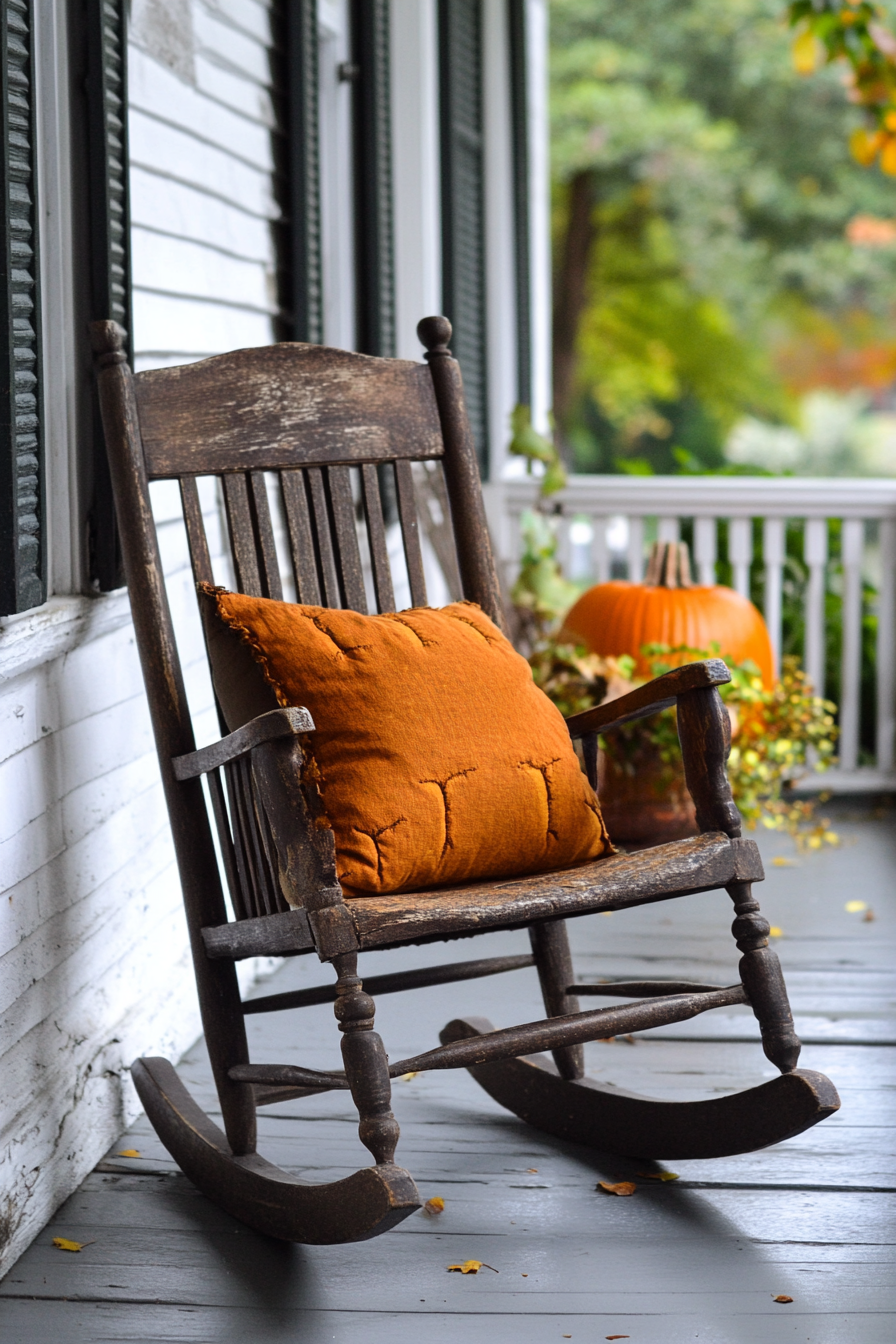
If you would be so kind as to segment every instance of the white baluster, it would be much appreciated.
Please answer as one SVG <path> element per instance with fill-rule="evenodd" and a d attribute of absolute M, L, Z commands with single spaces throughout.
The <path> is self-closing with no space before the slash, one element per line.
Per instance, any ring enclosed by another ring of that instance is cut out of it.
<path fill-rule="evenodd" d="M 896 736 L 896 519 L 881 520 L 880 531 L 881 581 L 880 586 L 876 653 L 877 675 L 877 718 L 876 753 L 878 770 L 892 771 L 894 767 L 894 740 Z"/>
<path fill-rule="evenodd" d="M 715 569 L 717 558 L 717 524 L 715 518 L 700 517 L 694 520 L 694 549 L 699 584 L 712 587 L 716 581 Z"/>
<path fill-rule="evenodd" d="M 607 541 L 607 517 L 592 517 L 593 536 L 591 546 L 593 571 L 596 583 L 606 583 L 610 577 L 610 559 Z"/>
<path fill-rule="evenodd" d="M 644 518 L 629 516 L 629 537 L 627 551 L 629 581 L 635 583 L 642 583 L 644 574 Z"/>
<path fill-rule="evenodd" d="M 661 543 L 665 543 L 669 542 L 676 543 L 680 540 L 680 520 L 676 517 L 660 517 L 658 520 L 658 529 L 657 538 Z"/>
<path fill-rule="evenodd" d="M 804 662 L 805 669 L 816 695 L 823 696 L 825 684 L 825 610 L 826 568 L 828 557 L 828 524 L 826 519 L 810 519 L 805 522 L 803 544 L 804 561 L 809 571 L 809 578 L 806 592 L 804 616 L 805 622 Z"/>
<path fill-rule="evenodd" d="M 746 597 L 750 596 L 750 568 L 753 553 L 752 532 L 752 519 L 734 518 L 729 520 L 728 552 L 733 571 L 734 587 L 737 592 Z"/>
<path fill-rule="evenodd" d="M 764 615 L 770 636 L 774 658 L 775 671 L 779 673 L 782 632 L 782 578 L 785 553 L 785 520 L 778 518 L 765 518 L 763 525 L 764 593 Z"/>
<path fill-rule="evenodd" d="M 572 551 L 570 536 L 571 519 L 564 513 L 554 516 L 554 524 L 556 528 L 557 542 L 557 559 L 564 577 L 570 578 Z"/>
<path fill-rule="evenodd" d="M 841 770 L 854 771 L 858 764 L 860 717 L 862 595 L 862 563 L 864 543 L 864 525 L 861 519 L 847 519 L 842 523 L 841 550 L 843 571 L 842 606 L 843 643 L 842 654 L 839 755 Z"/>

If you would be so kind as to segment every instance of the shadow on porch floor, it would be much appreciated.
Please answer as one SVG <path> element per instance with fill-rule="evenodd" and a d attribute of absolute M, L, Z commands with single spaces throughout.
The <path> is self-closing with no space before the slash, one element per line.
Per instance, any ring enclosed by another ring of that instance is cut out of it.
<path fill-rule="evenodd" d="M 789 840 L 759 833 L 769 880 L 757 891 L 766 916 L 783 931 L 777 940 L 804 1049 L 801 1064 L 830 1074 L 844 1102 L 840 1112 L 819 1127 L 772 1149 L 731 1159 L 645 1165 L 542 1137 L 499 1109 L 465 1073 L 424 1073 L 394 1086 L 394 1108 L 403 1130 L 397 1158 L 415 1175 L 423 1198 L 441 1195 L 446 1209 L 438 1218 L 419 1213 L 374 1242 L 341 1247 L 295 1247 L 261 1237 L 210 1205 L 177 1171 L 144 1119 L 132 1126 L 0 1284 L 0 1336 L 12 1344 L 80 1344 L 87 1341 L 225 1341 L 394 1344 L 524 1344 L 628 1338 L 635 1344 L 784 1344 L 884 1344 L 896 1331 L 894 1259 L 896 996 L 896 833 L 894 814 L 857 800 L 827 807 L 844 842 L 840 849 L 800 856 Z M 569 925 L 580 978 L 661 974 L 730 984 L 735 963 L 725 894 L 710 894 Z M 678 1100 L 744 1088 L 771 1076 L 749 1009 L 730 1009 L 635 1040 L 587 1046 L 589 1073 L 630 1089 Z M 535 971 L 382 998 L 376 1019 L 392 1058 L 435 1045 L 440 1027 L 457 1014 L 480 1013 L 500 1025 L 541 1015 Z M 344 1093 L 270 1107 L 261 1114 L 261 1151 L 313 1180 L 332 1179 L 369 1162 Z M 338 1062 L 338 1042 L 330 1009 L 248 1018 L 254 1058 L 330 1067 Z M 454 948 L 429 947 L 367 957 L 361 972 L 450 960 Z M 202 1041 L 179 1066 L 182 1077 L 209 1111 L 215 1105 Z M 325 981 L 321 967 L 305 957 L 286 964 L 259 993 Z M 529 950 L 522 933 L 477 939 L 475 956 Z M 624 1178 L 638 1184 L 632 1198 L 605 1196 L 595 1182 Z M 481 1258 L 499 1273 L 448 1274 L 449 1263 Z M 89 1243 L 77 1256 L 53 1249 L 54 1235 Z M 638 1174 L 663 1165 L 680 1179 L 663 1183 Z M 845 911 L 849 900 L 863 900 L 873 913 Z M 138 1149 L 140 1160 L 115 1156 L 122 1149 Z"/>

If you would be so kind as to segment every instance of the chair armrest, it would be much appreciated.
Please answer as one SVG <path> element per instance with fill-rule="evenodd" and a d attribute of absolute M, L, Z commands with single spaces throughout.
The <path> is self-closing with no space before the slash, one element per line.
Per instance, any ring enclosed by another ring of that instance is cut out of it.
<path fill-rule="evenodd" d="M 660 711 L 674 705 L 679 695 L 728 683 L 731 679 L 730 671 L 721 659 L 712 659 L 686 665 L 675 669 L 608 703 L 570 716 L 566 721 L 571 737 L 576 738 L 595 733 L 605 733 L 626 723 Z"/>
<path fill-rule="evenodd" d="M 171 759 L 175 777 L 180 781 L 191 779 L 213 770 L 250 752 L 261 744 L 280 738 L 302 734 L 316 729 L 313 720 L 307 709 L 298 706 L 272 710 L 258 717 L 214 744 Z"/>

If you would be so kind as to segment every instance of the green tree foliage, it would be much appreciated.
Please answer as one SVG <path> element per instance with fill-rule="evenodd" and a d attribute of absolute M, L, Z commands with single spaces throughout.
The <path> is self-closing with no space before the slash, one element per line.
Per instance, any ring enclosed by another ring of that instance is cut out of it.
<path fill-rule="evenodd" d="M 796 388 L 776 354 L 815 330 L 860 330 L 882 341 L 895 341 L 896 248 L 855 246 L 845 231 L 856 215 L 880 218 L 896 214 L 894 181 L 857 163 L 849 151 L 850 135 L 863 125 L 861 110 L 850 102 L 840 68 L 827 66 L 806 77 L 793 68 L 793 34 L 781 0 L 551 0 L 555 283 L 555 414 L 566 457 L 579 470 L 675 471 L 720 468 L 725 434 L 743 414 L 784 423 L 794 417 Z"/>

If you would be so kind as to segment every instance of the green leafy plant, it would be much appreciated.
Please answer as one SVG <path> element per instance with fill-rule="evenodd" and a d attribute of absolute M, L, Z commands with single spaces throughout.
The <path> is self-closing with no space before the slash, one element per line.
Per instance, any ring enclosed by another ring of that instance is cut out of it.
<path fill-rule="evenodd" d="M 835 758 L 835 705 L 814 695 L 796 657 L 784 658 L 780 680 L 770 689 L 764 688 L 758 669 L 751 663 L 729 664 L 733 680 L 720 690 L 732 722 L 732 748 L 727 767 L 734 797 L 747 825 L 787 831 L 811 849 L 838 840 L 825 819 L 815 819 L 815 801 L 794 799 L 788 787 L 812 769 L 826 770 Z M 632 679 L 634 657 L 602 658 L 548 638 L 541 640 L 530 657 L 534 680 L 566 716 L 618 696 L 640 684 Z M 625 774 L 642 776 L 658 794 L 682 787 L 682 768 L 674 709 L 626 725 L 600 741 L 604 751 Z M 704 650 L 657 645 L 643 647 L 654 677 L 664 673 L 683 656 L 695 660 L 718 656 L 718 648 Z"/>

